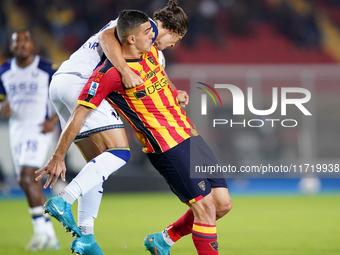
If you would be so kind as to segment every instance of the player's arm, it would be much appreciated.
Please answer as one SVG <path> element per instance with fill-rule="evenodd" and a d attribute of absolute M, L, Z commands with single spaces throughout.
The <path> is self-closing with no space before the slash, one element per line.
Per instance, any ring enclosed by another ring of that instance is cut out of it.
<path fill-rule="evenodd" d="M 2 100 L 4 101 L 0 101 L 0 111 L 1 115 L 5 116 L 6 117 L 10 117 L 10 116 L 12 112 L 10 107 L 10 103 L 6 100 Z"/>
<path fill-rule="evenodd" d="M 178 92 L 177 99 L 180 105 L 180 106 L 184 108 L 189 102 L 189 97 L 186 91 L 181 90 L 177 90 Z M 176 90 L 176 88 L 172 82 L 170 80 L 167 74 L 165 72 L 166 77 L 167 80 L 172 90 Z M 164 70 L 162 71 L 166 72 Z"/>
<path fill-rule="evenodd" d="M 6 92 L 1 79 L 0 77 L 0 114 L 4 116 L 8 117 L 10 116 L 12 112 L 11 110 L 9 101 L 7 101 L 6 96 Z"/>
<path fill-rule="evenodd" d="M 67 123 L 65 128 L 61 134 L 56 148 L 51 158 L 45 166 L 34 173 L 41 174 L 34 180 L 38 181 L 47 175 L 49 175 L 47 180 L 44 185 L 44 188 L 46 188 L 50 185 L 51 189 L 55 185 L 60 175 L 62 180 L 65 181 L 66 168 L 64 159 L 67 152 L 71 144 L 74 140 L 79 132 L 88 115 L 93 111 L 93 109 L 82 105 L 77 105 L 75 109 L 69 119 Z"/>
<path fill-rule="evenodd" d="M 121 50 L 121 46 L 116 36 L 116 27 L 104 30 L 99 36 L 99 42 L 106 56 L 117 70 L 121 74 L 123 83 L 126 88 L 132 88 L 140 85 L 144 82 L 139 76 L 130 69 L 123 57 Z"/>
<path fill-rule="evenodd" d="M 59 119 L 57 114 L 56 114 L 50 118 L 45 120 L 41 125 L 42 125 L 42 130 L 41 132 L 45 134 L 46 133 L 48 133 L 53 131 L 55 126 Z"/>

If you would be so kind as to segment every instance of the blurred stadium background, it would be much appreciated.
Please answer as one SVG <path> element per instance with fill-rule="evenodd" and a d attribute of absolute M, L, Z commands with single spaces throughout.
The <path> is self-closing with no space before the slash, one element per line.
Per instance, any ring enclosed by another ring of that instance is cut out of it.
<path fill-rule="evenodd" d="M 179 0 L 180 4 L 189 17 L 189 30 L 185 37 L 173 48 L 165 51 L 168 75 L 177 88 L 190 91 L 190 83 L 195 79 L 209 84 L 228 83 L 238 85 L 244 92 L 246 87 L 253 87 L 257 96 L 262 96 L 258 108 L 268 109 L 272 103 L 271 87 L 304 87 L 311 91 L 312 97 L 307 109 L 312 109 L 313 117 L 308 119 L 301 119 L 297 127 L 288 129 L 278 128 L 226 128 L 214 133 L 211 129 L 201 130 L 205 137 L 218 136 L 219 143 L 209 143 L 222 162 L 238 166 L 244 164 L 263 162 L 272 164 L 293 163 L 339 163 L 340 141 L 339 135 L 340 119 L 340 65 L 340 1 L 336 0 L 201 0 L 197 1 Z M 11 57 L 8 48 L 8 37 L 14 29 L 29 28 L 32 32 L 36 47 L 36 53 L 50 59 L 58 65 L 82 45 L 89 36 L 96 32 L 110 20 L 116 18 L 119 11 L 126 8 L 143 10 L 152 17 L 154 11 L 166 5 L 167 0 L 128 0 L 124 1 L 108 0 L 76 0 L 72 1 L 60 0 L 47 1 L 35 0 L 2 0 L 0 4 L 0 63 Z M 166 185 L 149 163 L 141 151 L 141 147 L 135 138 L 132 129 L 128 127 L 132 156 L 130 163 L 114 174 L 116 178 L 110 178 L 105 184 L 107 190 L 116 191 L 146 191 L 169 190 Z M 234 178 L 229 181 L 231 193 L 300 193 L 299 178 L 285 178 L 255 179 Z M 16 183 L 8 145 L 7 119 L 0 118 L 0 163 L 4 181 L 8 185 L 3 185 L 1 196 L 22 194 Z M 310 185 L 318 192 L 340 192 L 340 178 L 323 178 Z M 80 170 L 84 163 L 76 149 L 72 147 L 68 155 L 69 179 Z M 228 113 L 215 111 L 215 115 L 225 119 Z M 298 113 L 292 112 L 294 118 L 299 118 Z M 190 114 L 190 104 L 185 110 Z M 229 96 L 228 104 L 232 104 Z M 193 103 L 196 97 L 191 97 Z"/>

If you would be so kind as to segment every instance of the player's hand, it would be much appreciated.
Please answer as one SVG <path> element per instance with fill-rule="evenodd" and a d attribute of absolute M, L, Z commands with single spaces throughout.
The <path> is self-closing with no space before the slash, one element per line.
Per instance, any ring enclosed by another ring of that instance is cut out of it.
<path fill-rule="evenodd" d="M 39 176 L 34 179 L 37 181 L 48 175 L 48 178 L 44 185 L 45 190 L 50 184 L 50 188 L 53 188 L 57 181 L 60 175 L 61 175 L 61 177 L 62 181 L 66 181 L 65 175 L 66 171 L 66 167 L 65 165 L 64 158 L 56 157 L 58 156 L 53 155 L 52 157 L 44 167 L 34 172 L 37 174 L 41 174 Z"/>
<path fill-rule="evenodd" d="M 0 107 L 0 111 L 3 116 L 10 117 L 10 116 L 12 112 L 11 108 L 10 107 L 10 103 L 7 101 L 3 101 L 5 102 L 1 102 Z"/>
<path fill-rule="evenodd" d="M 45 134 L 46 133 L 48 133 L 54 130 L 55 124 L 55 123 L 52 119 L 48 119 L 46 120 L 41 124 L 42 128 L 42 131 L 41 132 Z"/>
<path fill-rule="evenodd" d="M 125 87 L 125 88 L 130 89 L 128 88 L 133 88 L 139 86 L 143 84 L 143 80 L 135 73 L 129 68 L 128 69 L 127 68 L 123 74 L 122 72 L 122 82 Z"/>
<path fill-rule="evenodd" d="M 186 108 L 185 107 L 189 102 L 189 96 L 186 91 L 178 90 L 178 92 L 177 99 L 179 103 L 182 108 Z"/>

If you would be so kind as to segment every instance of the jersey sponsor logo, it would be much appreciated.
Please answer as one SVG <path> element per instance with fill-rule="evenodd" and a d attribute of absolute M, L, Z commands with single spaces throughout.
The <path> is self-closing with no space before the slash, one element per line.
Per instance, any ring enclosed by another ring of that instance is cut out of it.
<path fill-rule="evenodd" d="M 161 70 L 159 65 L 155 70 L 151 70 L 147 73 L 146 74 L 146 79 L 150 79 L 155 76 L 156 76 L 157 73 Z"/>
<path fill-rule="evenodd" d="M 147 96 L 148 96 L 148 95 L 145 89 L 142 90 L 134 92 L 134 94 L 136 98 L 137 99 L 141 99 Z"/>
<path fill-rule="evenodd" d="M 167 83 L 163 82 L 163 79 L 166 80 L 163 78 L 160 83 L 160 81 L 157 81 L 152 84 L 152 86 L 147 87 L 147 90 L 148 94 L 153 94 L 154 92 L 162 90 L 164 86 L 165 88 L 166 84 Z"/>
<path fill-rule="evenodd" d="M 92 82 L 88 93 L 89 95 L 94 96 L 96 94 L 99 84 L 100 83 L 94 82 Z"/>
<path fill-rule="evenodd" d="M 209 243 L 213 250 L 218 251 L 218 242 L 216 241 Z"/>
<path fill-rule="evenodd" d="M 202 182 L 198 183 L 198 185 L 202 191 L 205 191 L 206 187 L 205 182 L 204 181 L 200 181 Z"/>
<path fill-rule="evenodd" d="M 11 97 L 18 95 L 30 95 L 30 96 L 39 94 L 38 93 L 38 84 L 36 83 L 21 83 L 17 84 L 10 84 L 9 87 L 8 95 Z"/>
<path fill-rule="evenodd" d="M 146 78 L 149 79 L 153 77 L 154 76 L 156 76 L 156 70 L 151 70 L 147 73 L 146 74 Z"/>
<path fill-rule="evenodd" d="M 167 84 L 167 80 L 164 78 L 162 78 L 161 81 L 157 81 L 151 84 L 152 85 L 147 87 L 147 88 L 134 92 L 134 97 L 135 95 L 136 99 L 141 99 L 146 97 L 150 95 L 163 89 Z"/>

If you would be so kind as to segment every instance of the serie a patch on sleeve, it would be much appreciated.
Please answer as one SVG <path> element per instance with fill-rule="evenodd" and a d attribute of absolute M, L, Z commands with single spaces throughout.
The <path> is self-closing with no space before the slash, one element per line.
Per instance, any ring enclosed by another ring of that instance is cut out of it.
<path fill-rule="evenodd" d="M 99 83 L 93 81 L 91 84 L 88 94 L 92 96 L 94 96 L 96 93 L 99 86 Z"/>

